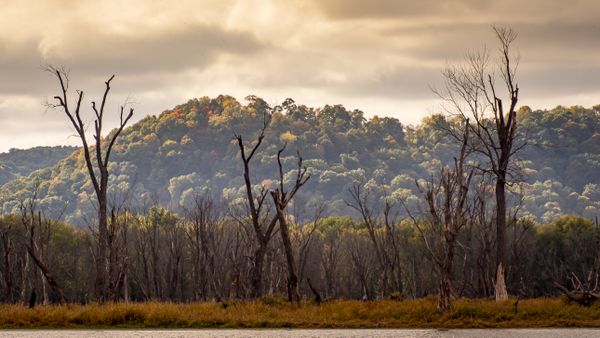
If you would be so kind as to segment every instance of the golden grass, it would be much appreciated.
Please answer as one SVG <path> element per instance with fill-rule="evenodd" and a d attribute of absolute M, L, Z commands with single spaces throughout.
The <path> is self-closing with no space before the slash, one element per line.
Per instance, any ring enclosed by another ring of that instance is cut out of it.
<path fill-rule="evenodd" d="M 81 305 L 41 306 L 31 309 L 21 305 L 0 305 L 0 328 L 8 329 L 27 328 L 97 328 L 108 327 L 131 328 L 289 328 L 496 328 L 519 327 L 600 327 L 600 303 L 588 308 L 564 303 L 558 299 L 536 299 L 520 301 L 518 312 L 514 312 L 513 301 L 496 303 L 492 300 L 456 300 L 451 310 L 443 314 L 436 310 L 434 298 L 399 301 L 386 300 L 366 302 L 345 300 L 338 300 L 325 303 L 320 306 L 307 302 L 299 306 L 279 301 L 229 302 L 227 308 L 215 303 L 198 303 L 182 304 L 151 302 L 147 303 L 116 303 Z"/>

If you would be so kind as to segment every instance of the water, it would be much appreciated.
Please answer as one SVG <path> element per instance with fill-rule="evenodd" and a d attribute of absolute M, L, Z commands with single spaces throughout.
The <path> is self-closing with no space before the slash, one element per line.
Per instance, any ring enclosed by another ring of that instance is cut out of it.
<path fill-rule="evenodd" d="M 454 330 L 414 329 L 407 330 L 399 329 L 272 329 L 257 330 L 221 329 L 207 329 L 205 330 L 10 330 L 0 331 L 0 337 L 20 337 L 24 338 L 37 337 L 47 338 L 70 337 L 90 337 L 95 338 L 114 337 L 118 338 L 127 337 L 153 337 L 178 338 L 201 337 L 235 338 L 274 337 L 292 338 L 341 337 L 367 337 L 434 338 L 494 338 L 498 337 L 519 338 L 523 337 L 532 338 L 556 338 L 560 337 L 581 338 L 600 338 L 600 329 L 458 329 Z"/>

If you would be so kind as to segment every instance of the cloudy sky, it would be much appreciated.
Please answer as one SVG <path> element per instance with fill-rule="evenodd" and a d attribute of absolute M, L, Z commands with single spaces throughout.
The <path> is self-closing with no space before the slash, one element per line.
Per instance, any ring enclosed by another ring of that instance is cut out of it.
<path fill-rule="evenodd" d="M 66 119 L 60 112 L 45 109 L 44 104 L 57 93 L 58 83 L 41 69 L 46 63 L 70 68 L 71 89 L 84 89 L 87 100 L 98 99 L 105 79 L 116 74 L 107 112 L 116 117 L 118 106 L 129 99 L 135 106 L 137 120 L 148 114 L 156 114 L 194 97 L 230 94 L 241 100 L 248 94 L 259 95 L 275 105 L 288 97 L 311 106 L 338 103 L 365 111 L 368 117 L 377 114 L 397 117 L 406 124 L 415 124 L 424 116 L 440 110 L 429 87 L 441 83 L 440 70 L 447 64 L 461 61 L 465 52 L 487 46 L 491 51 L 496 47 L 490 25 L 510 25 L 520 34 L 516 44 L 520 55 L 519 82 L 521 89 L 521 103 L 536 108 L 550 108 L 560 104 L 592 106 L 600 103 L 600 2 L 593 0 L 502 0 L 405 0 L 222 1 L 0 1 L 0 151 L 37 145 L 78 144 Z"/>

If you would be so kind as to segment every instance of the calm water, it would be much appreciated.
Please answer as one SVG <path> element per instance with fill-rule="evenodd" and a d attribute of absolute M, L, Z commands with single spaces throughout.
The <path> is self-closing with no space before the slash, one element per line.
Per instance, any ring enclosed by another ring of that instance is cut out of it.
<path fill-rule="evenodd" d="M 396 337 L 415 338 L 419 337 L 438 338 L 457 338 L 461 337 L 474 338 L 516 337 L 539 338 L 555 338 L 559 337 L 582 338 L 600 338 L 600 329 L 502 329 L 498 330 L 488 329 L 441 330 L 424 330 L 368 329 L 360 330 L 350 329 L 312 330 L 302 329 L 294 330 L 276 329 L 254 330 L 207 330 L 26 330 L 14 330 L 0 331 L 0 337 L 40 337 L 47 338 L 70 337 L 159 337 L 173 338 L 202 337 L 238 338 L 245 337 L 287 337 L 291 338 L 310 337 Z"/>

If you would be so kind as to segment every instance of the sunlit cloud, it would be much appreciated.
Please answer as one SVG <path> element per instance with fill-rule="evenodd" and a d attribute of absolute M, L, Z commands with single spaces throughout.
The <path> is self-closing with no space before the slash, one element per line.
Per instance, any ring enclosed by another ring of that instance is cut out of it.
<path fill-rule="evenodd" d="M 194 97 L 230 94 L 240 99 L 249 94 L 259 95 L 271 103 L 279 103 L 289 96 L 307 105 L 343 104 L 352 109 L 362 109 L 368 117 L 376 114 L 398 117 L 402 122 L 414 124 L 437 109 L 435 98 L 429 87 L 441 81 L 440 71 L 446 64 L 459 61 L 467 51 L 486 47 L 493 51 L 494 39 L 490 25 L 512 25 L 519 33 L 517 44 L 521 58 L 519 78 L 523 104 L 538 108 L 549 108 L 557 104 L 590 106 L 598 103 L 600 35 L 600 3 L 593 0 L 564 2 L 533 1 L 429 0 L 414 2 L 383 0 L 365 2 L 333 0 L 293 1 L 258 0 L 254 1 L 85 1 L 4 2 L 0 18 L 0 121 L 3 125 L 2 148 L 69 143 L 71 131 L 64 117 L 57 112 L 48 112 L 43 103 L 52 98 L 58 88 L 52 76 L 42 70 L 47 63 L 70 68 L 72 88 L 86 90 L 86 102 L 99 95 L 106 77 L 116 74 L 109 108 L 115 111 L 129 98 L 135 103 L 137 120 L 148 114 L 156 114 Z"/>

